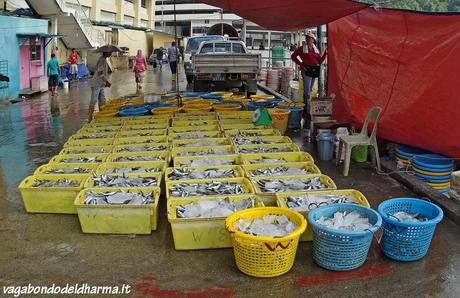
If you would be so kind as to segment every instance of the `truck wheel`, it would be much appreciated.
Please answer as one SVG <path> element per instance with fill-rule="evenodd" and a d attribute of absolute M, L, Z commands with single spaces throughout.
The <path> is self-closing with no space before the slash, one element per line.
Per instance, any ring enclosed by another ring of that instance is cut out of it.
<path fill-rule="evenodd" d="M 192 75 L 187 75 L 186 78 L 188 84 L 192 84 L 194 80 L 194 76 Z"/>
<path fill-rule="evenodd" d="M 199 81 L 195 79 L 194 78 L 193 85 L 193 91 L 196 92 L 207 92 L 209 88 L 208 83 L 207 81 Z"/>
<path fill-rule="evenodd" d="M 258 93 L 254 92 L 247 91 L 246 94 L 247 94 L 247 98 L 251 98 L 252 95 L 256 95 Z"/>

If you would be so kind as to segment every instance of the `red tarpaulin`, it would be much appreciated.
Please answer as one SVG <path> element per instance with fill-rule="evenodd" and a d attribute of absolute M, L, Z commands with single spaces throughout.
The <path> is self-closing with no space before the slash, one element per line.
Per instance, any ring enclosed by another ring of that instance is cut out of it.
<path fill-rule="evenodd" d="M 460 97 L 459 93 L 460 81 L 458 73 L 460 66 L 460 15 L 435 15 L 389 10 L 376 11 L 370 7 L 355 14 L 348 16 L 329 24 L 328 42 L 329 56 L 329 92 L 337 95 L 334 105 L 334 118 L 361 124 L 370 108 L 377 105 L 385 109 L 379 123 L 378 136 L 385 139 L 426 149 L 451 156 L 460 157 Z"/>
<path fill-rule="evenodd" d="M 367 5 L 347 0 L 201 0 L 196 2 L 201 2 L 216 6 L 232 12 L 259 25 L 268 29 L 283 31 L 301 29 L 312 27 L 328 23 L 342 17 L 367 7 Z"/>

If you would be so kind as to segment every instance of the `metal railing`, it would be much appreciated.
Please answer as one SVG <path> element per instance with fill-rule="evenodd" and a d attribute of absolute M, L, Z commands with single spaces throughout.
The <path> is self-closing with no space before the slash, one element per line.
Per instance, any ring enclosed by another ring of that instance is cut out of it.
<path fill-rule="evenodd" d="M 107 42 L 105 42 L 104 34 L 93 26 L 91 21 L 89 17 L 78 0 L 56 0 L 64 11 L 73 14 L 77 22 L 88 39 L 89 39 L 91 46 L 95 47 L 103 45 Z"/>

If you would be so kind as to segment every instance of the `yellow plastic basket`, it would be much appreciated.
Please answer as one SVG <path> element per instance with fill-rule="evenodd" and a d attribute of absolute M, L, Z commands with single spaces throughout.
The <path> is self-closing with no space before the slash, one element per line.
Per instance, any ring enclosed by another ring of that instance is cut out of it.
<path fill-rule="evenodd" d="M 95 160 L 91 162 L 88 161 L 88 163 L 101 163 L 105 161 L 109 155 L 108 153 L 103 153 L 99 154 L 63 154 L 57 155 L 52 158 L 49 163 L 51 164 L 64 163 L 76 163 L 74 162 L 67 162 L 65 161 L 71 159 L 84 158 L 95 158 Z M 79 163 L 83 163 L 81 162 L 76 162 Z"/>
<path fill-rule="evenodd" d="M 170 133 L 181 133 L 188 132 L 207 131 L 219 131 L 220 129 L 218 125 L 203 125 L 199 126 L 192 126 L 174 127 L 170 127 L 168 131 Z"/>
<path fill-rule="evenodd" d="M 168 143 L 139 143 L 141 144 L 136 144 L 118 145 L 113 147 L 113 153 L 123 153 L 142 152 L 151 152 L 162 151 L 166 151 L 170 150 L 170 144 Z M 134 151 L 130 151 L 129 149 L 134 149 Z"/>
<path fill-rule="evenodd" d="M 288 208 L 287 203 L 287 198 L 292 196 L 315 195 L 350 195 L 354 198 L 356 203 L 363 206 L 370 208 L 370 204 L 364 195 L 359 191 L 352 189 L 348 189 L 344 190 L 340 190 L 318 191 L 302 192 L 288 193 L 277 193 L 276 195 L 277 201 L 277 205 L 282 208 Z M 306 230 L 300 237 L 300 241 L 313 241 L 313 231 L 311 226 L 307 226 Z M 304 212 L 298 212 L 301 214 L 307 219 L 308 211 Z"/>
<path fill-rule="evenodd" d="M 223 155 L 227 155 L 236 154 L 236 150 L 233 145 L 229 145 L 225 146 L 212 146 L 190 147 L 176 147 L 172 148 L 171 153 L 173 158 L 184 156 L 200 156 Z"/>
<path fill-rule="evenodd" d="M 181 111 L 181 108 L 175 107 L 158 107 L 151 110 L 151 111 L 153 115 L 167 115 L 171 116 Z"/>
<path fill-rule="evenodd" d="M 243 118 L 229 119 L 225 118 L 220 120 L 219 121 L 221 125 L 222 126 L 238 124 L 240 125 L 243 124 L 252 125 L 253 123 L 252 119 L 250 118 L 246 118 L 248 119 Z"/>
<path fill-rule="evenodd" d="M 167 201 L 168 222 L 170 222 L 175 248 L 177 250 L 191 250 L 204 249 L 227 248 L 232 247 L 232 240 L 225 227 L 225 217 L 201 218 L 177 218 L 176 213 L 176 207 L 181 205 L 194 204 L 201 200 L 216 200 L 220 201 L 226 199 L 232 202 L 239 202 L 246 199 L 254 199 L 254 207 L 263 207 L 263 203 L 253 195 L 243 195 L 230 197 L 222 196 L 210 198 L 198 198 L 176 199 L 171 199 Z"/>
<path fill-rule="evenodd" d="M 249 97 L 253 100 L 268 99 L 274 99 L 275 97 L 275 96 L 267 94 L 255 94 L 257 95 L 252 95 Z"/>
<path fill-rule="evenodd" d="M 75 200 L 75 205 L 83 233 L 110 234 L 151 234 L 151 231 L 157 229 L 158 215 L 158 204 L 160 192 L 160 188 L 119 188 L 115 190 L 122 190 L 126 192 L 147 194 L 153 191 L 154 203 L 146 205 L 84 205 L 87 193 L 91 191 L 100 192 L 113 192 L 115 188 L 90 188 L 80 192 Z"/>
<path fill-rule="evenodd" d="M 272 169 L 278 167 L 285 167 L 303 169 L 308 172 L 304 175 L 310 175 L 321 174 L 320 170 L 314 163 L 310 162 L 298 162 L 294 163 L 284 163 L 264 164 L 242 165 L 242 167 L 245 173 L 245 176 L 251 179 L 255 177 L 275 177 L 277 176 L 272 176 L 254 175 L 254 171 L 258 169 Z"/>
<path fill-rule="evenodd" d="M 107 138 L 105 139 L 98 139 L 78 140 L 70 140 L 65 143 L 63 147 L 65 148 L 70 147 L 82 147 L 91 146 L 89 147 L 96 146 L 112 146 L 114 142 L 115 138 Z"/>
<path fill-rule="evenodd" d="M 176 140 L 190 140 L 197 139 L 201 140 L 207 138 L 220 138 L 223 136 L 222 132 L 218 131 L 201 131 L 199 132 L 183 132 L 179 133 L 169 132 L 168 136 L 171 141 Z"/>
<path fill-rule="evenodd" d="M 244 194 L 254 194 L 254 189 L 252 183 L 246 178 L 239 177 L 235 178 L 211 179 L 182 180 L 170 180 L 166 182 L 166 199 L 174 198 L 171 193 L 171 188 L 175 185 L 179 184 L 186 185 L 186 184 L 205 183 L 219 182 L 228 183 L 234 183 L 238 184 L 242 186 L 244 190 Z M 210 197 L 223 196 L 217 194 L 215 195 L 207 195 L 195 196 L 196 197 Z M 190 198 L 194 196 L 184 197 L 185 198 Z M 230 197 L 235 195 L 225 195 Z"/>
<path fill-rule="evenodd" d="M 158 123 L 138 124 L 139 123 L 126 124 L 122 127 L 121 131 L 136 130 L 164 130 L 168 128 L 169 127 L 169 123 L 167 122 L 163 122 L 165 123 L 158 122 Z"/>
<path fill-rule="evenodd" d="M 213 91 L 215 92 L 211 92 L 210 94 L 214 94 L 221 95 L 224 97 L 229 97 L 233 96 L 233 92 L 227 91 Z"/>
<path fill-rule="evenodd" d="M 216 126 L 219 124 L 218 120 L 210 119 L 198 119 L 196 120 L 173 120 L 172 123 L 172 127 L 178 127 L 197 126 L 206 126 L 208 125 L 212 126 Z"/>
<path fill-rule="evenodd" d="M 188 120 L 192 121 L 193 120 L 216 120 L 217 118 L 215 113 L 213 112 L 207 112 L 205 113 L 198 113 L 190 114 L 184 113 L 176 114 L 173 119 L 174 120 L 183 121 Z"/>
<path fill-rule="evenodd" d="M 273 128 L 277 129 L 282 133 L 283 133 L 287 130 L 288 124 L 288 120 L 290 112 L 290 110 L 288 109 L 268 109 L 270 115 L 272 119 L 272 124 Z"/>
<path fill-rule="evenodd" d="M 94 154 L 107 153 L 111 153 L 113 148 L 111 145 L 107 145 L 109 146 L 81 146 L 69 147 L 65 147 L 61 150 L 59 154 Z"/>
<path fill-rule="evenodd" d="M 212 109 L 212 105 L 204 104 L 188 104 L 190 105 L 186 105 L 183 107 L 183 111 L 186 113 L 201 113 L 209 111 L 213 110 Z"/>
<path fill-rule="evenodd" d="M 174 163 L 174 167 L 196 167 L 195 163 L 201 161 L 205 161 L 210 164 L 214 164 L 211 166 L 226 165 L 237 165 L 241 164 L 241 161 L 239 155 L 211 155 L 209 156 L 193 156 L 179 157 L 175 157 L 173 161 Z"/>
<path fill-rule="evenodd" d="M 169 179 L 173 172 L 173 169 L 189 170 L 193 171 L 194 170 L 201 170 L 203 171 L 212 169 L 219 170 L 225 170 L 230 169 L 234 171 L 234 177 L 231 178 L 237 178 L 239 177 L 244 178 L 245 174 L 241 167 L 237 165 L 227 165 L 225 166 L 216 166 L 196 167 L 192 167 L 172 168 L 173 167 L 166 168 L 165 175 L 165 180 L 166 182 L 171 181 L 175 181 L 194 180 L 186 178 L 178 180 Z"/>
<path fill-rule="evenodd" d="M 228 137 L 234 137 L 238 135 L 239 133 L 243 133 L 249 136 L 279 136 L 281 135 L 279 131 L 271 128 L 267 129 L 237 129 L 225 130 L 225 135 Z"/>
<path fill-rule="evenodd" d="M 237 145 L 236 140 L 240 140 L 257 141 L 263 141 L 268 144 L 288 144 L 293 143 L 291 139 L 289 137 L 285 136 L 259 136 L 255 137 L 249 137 L 233 138 L 232 140 L 235 146 L 250 145 L 252 144 L 247 144 Z"/>
<path fill-rule="evenodd" d="M 284 159 L 287 163 L 300 162 L 314 162 L 313 157 L 309 153 L 305 152 L 289 152 L 285 153 L 277 153 L 255 154 L 247 154 L 241 155 L 241 159 L 244 164 L 260 164 L 279 163 L 283 162 L 263 162 L 264 159 Z"/>
<path fill-rule="evenodd" d="M 271 144 L 249 145 L 244 145 L 238 146 L 236 147 L 239 154 L 252 154 L 257 153 L 253 151 L 255 151 L 259 148 L 262 148 L 268 150 L 278 150 L 275 152 L 296 152 L 300 151 L 298 146 L 297 145 L 292 143 L 287 143 L 289 144 Z"/>
<path fill-rule="evenodd" d="M 120 131 L 116 136 L 117 138 L 142 137 L 158 136 L 162 136 L 167 134 L 167 129 L 136 129 L 136 131 L 133 127 L 132 129 L 128 129 Z"/>
<path fill-rule="evenodd" d="M 114 153 L 108 156 L 107 160 L 105 161 L 110 162 L 135 162 L 140 164 L 138 165 L 140 165 L 145 162 L 159 161 L 163 161 L 169 164 L 170 158 L 170 152 L 168 151 L 155 151 L 153 152 L 146 152 L 124 153 Z M 148 160 L 134 161 L 129 160 L 129 157 L 145 157 L 152 160 Z"/>
<path fill-rule="evenodd" d="M 85 170 L 85 173 L 78 173 L 72 174 L 74 173 L 66 174 L 59 174 L 71 177 L 75 175 L 78 177 L 79 176 L 84 175 L 88 175 L 92 173 L 96 170 L 99 165 L 100 164 L 94 163 L 68 163 L 64 164 L 62 163 L 60 164 L 47 164 L 43 165 L 36 169 L 36 170 L 33 175 L 55 175 L 57 174 L 50 171 L 52 170 L 56 170 L 63 169 L 61 170 L 72 169 L 81 169 Z"/>
<path fill-rule="evenodd" d="M 168 142 L 168 140 L 167 136 L 151 136 L 149 137 L 134 137 L 118 138 L 114 140 L 114 145 L 118 145 L 137 144 L 142 144 L 149 143 L 153 144 L 160 143 L 164 143 Z"/>
<path fill-rule="evenodd" d="M 324 175 L 306 175 L 302 176 L 287 176 L 265 177 L 257 177 L 251 178 L 251 181 L 255 190 L 256 195 L 263 201 L 265 206 L 276 206 L 276 193 L 270 192 L 266 192 L 262 191 L 257 182 L 261 180 L 284 180 L 293 179 L 297 180 L 306 179 L 310 179 L 320 177 L 320 181 L 327 187 L 323 190 L 333 190 L 337 189 L 336 185 L 332 179 L 328 176 Z M 283 192 L 286 193 L 291 193 L 299 191 L 294 191 L 290 192 Z"/>
<path fill-rule="evenodd" d="M 166 162 L 162 161 L 156 161 L 152 162 L 141 162 L 143 163 L 135 162 L 106 162 L 99 165 L 95 171 L 95 175 L 103 175 L 114 174 L 108 171 L 111 169 L 115 169 L 136 168 L 140 168 L 152 170 L 155 169 L 156 172 L 152 173 L 163 173 L 166 166 Z"/>
<path fill-rule="evenodd" d="M 95 134 L 111 132 L 115 132 L 115 133 L 119 131 L 121 126 L 107 126 L 97 127 L 84 125 L 77 133 L 78 134 Z"/>
<path fill-rule="evenodd" d="M 233 129 L 242 130 L 251 130 L 268 129 L 272 128 L 271 126 L 267 126 L 261 125 L 260 126 L 252 124 L 221 124 L 222 129 L 225 130 L 235 130 Z"/>
<path fill-rule="evenodd" d="M 222 103 L 224 104 L 214 105 L 214 110 L 218 112 L 219 111 L 239 111 L 242 109 L 242 105 L 241 104 L 227 103 Z"/>
<path fill-rule="evenodd" d="M 162 182 L 163 172 L 158 172 L 160 173 L 136 173 L 120 175 L 118 174 L 108 174 L 107 176 L 117 177 L 124 176 L 122 177 L 133 178 L 155 178 L 156 180 L 156 185 L 148 186 L 151 187 L 160 187 Z M 95 184 L 94 178 L 102 175 L 93 174 L 88 177 L 85 181 L 83 185 L 85 189 L 88 188 L 101 188 Z M 118 187 L 108 187 L 108 186 L 104 188 L 120 188 Z M 124 187 L 127 188 L 133 188 L 131 187 Z"/>
<path fill-rule="evenodd" d="M 232 142 L 227 138 L 205 138 L 203 139 L 179 140 L 172 140 L 172 146 L 176 148 L 196 147 L 200 147 L 204 146 L 201 144 L 206 143 L 208 147 L 209 146 L 217 146 L 232 145 Z"/>
<path fill-rule="evenodd" d="M 289 271 L 292 267 L 294 263 L 300 236 L 305 230 L 307 226 L 307 222 L 301 214 L 288 209 L 273 207 L 264 207 L 243 210 L 234 213 L 226 218 L 226 227 L 230 234 L 231 234 L 236 264 L 239 270 L 248 275 L 256 277 L 273 277 L 282 275 Z M 241 219 L 251 220 L 265 216 L 268 215 L 284 215 L 298 227 L 295 231 L 283 237 L 278 238 L 268 237 L 259 237 L 246 234 L 236 230 L 233 225 L 236 222 Z"/>
<path fill-rule="evenodd" d="M 77 213 L 73 203 L 77 195 L 83 188 L 83 184 L 89 175 L 33 175 L 25 178 L 18 187 L 21 193 L 25 208 L 28 213 L 46 213 L 69 214 L 75 214 Z M 43 188 L 33 187 L 35 179 L 54 180 L 64 179 L 73 180 L 80 182 L 79 187 L 56 188 L 49 187 L 49 188 L 41 187 Z"/>

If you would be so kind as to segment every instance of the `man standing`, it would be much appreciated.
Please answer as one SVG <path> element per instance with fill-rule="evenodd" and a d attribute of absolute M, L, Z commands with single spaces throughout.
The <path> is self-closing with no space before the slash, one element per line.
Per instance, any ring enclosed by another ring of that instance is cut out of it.
<path fill-rule="evenodd" d="M 320 71 L 320 66 L 324 61 L 327 56 L 327 50 L 321 55 L 318 49 L 314 43 L 316 41 L 316 37 L 310 31 L 306 36 L 306 43 L 302 46 L 298 47 L 291 56 L 291 58 L 299 67 L 301 71 L 303 80 L 304 110 L 304 116 L 306 116 L 308 112 L 308 104 L 310 99 L 313 86 L 315 82 L 315 79 L 319 77 Z"/>
<path fill-rule="evenodd" d="M 164 51 L 163 47 L 160 47 L 157 51 L 156 55 L 156 59 L 157 67 L 160 69 L 158 70 L 162 70 L 163 60 Z"/>
<path fill-rule="evenodd" d="M 88 117 L 88 122 L 90 122 L 95 109 L 95 105 L 98 104 L 99 109 L 105 103 L 106 99 L 104 93 L 104 88 L 112 86 L 108 79 L 108 75 L 109 67 L 107 62 L 107 58 L 111 56 L 112 52 L 103 51 L 101 56 L 98 60 L 95 67 L 95 72 L 93 77 L 90 82 L 91 88 L 91 97 L 89 106 Z"/>
<path fill-rule="evenodd" d="M 58 78 L 60 74 L 59 65 L 59 63 L 54 53 L 51 54 L 51 59 L 47 64 L 47 72 L 49 79 L 49 87 L 52 94 L 52 96 L 56 95 L 56 90 L 58 83 Z"/>
<path fill-rule="evenodd" d="M 175 42 L 172 42 L 170 48 L 168 48 L 168 60 L 172 74 L 172 80 L 176 80 L 177 65 L 179 53 L 179 51 L 177 47 Z"/>
<path fill-rule="evenodd" d="M 70 73 L 72 77 L 69 79 L 73 80 L 77 78 L 78 68 L 78 63 L 77 65 L 78 59 L 78 55 L 75 48 L 72 48 L 72 51 L 68 58 L 68 62 L 70 63 Z"/>

